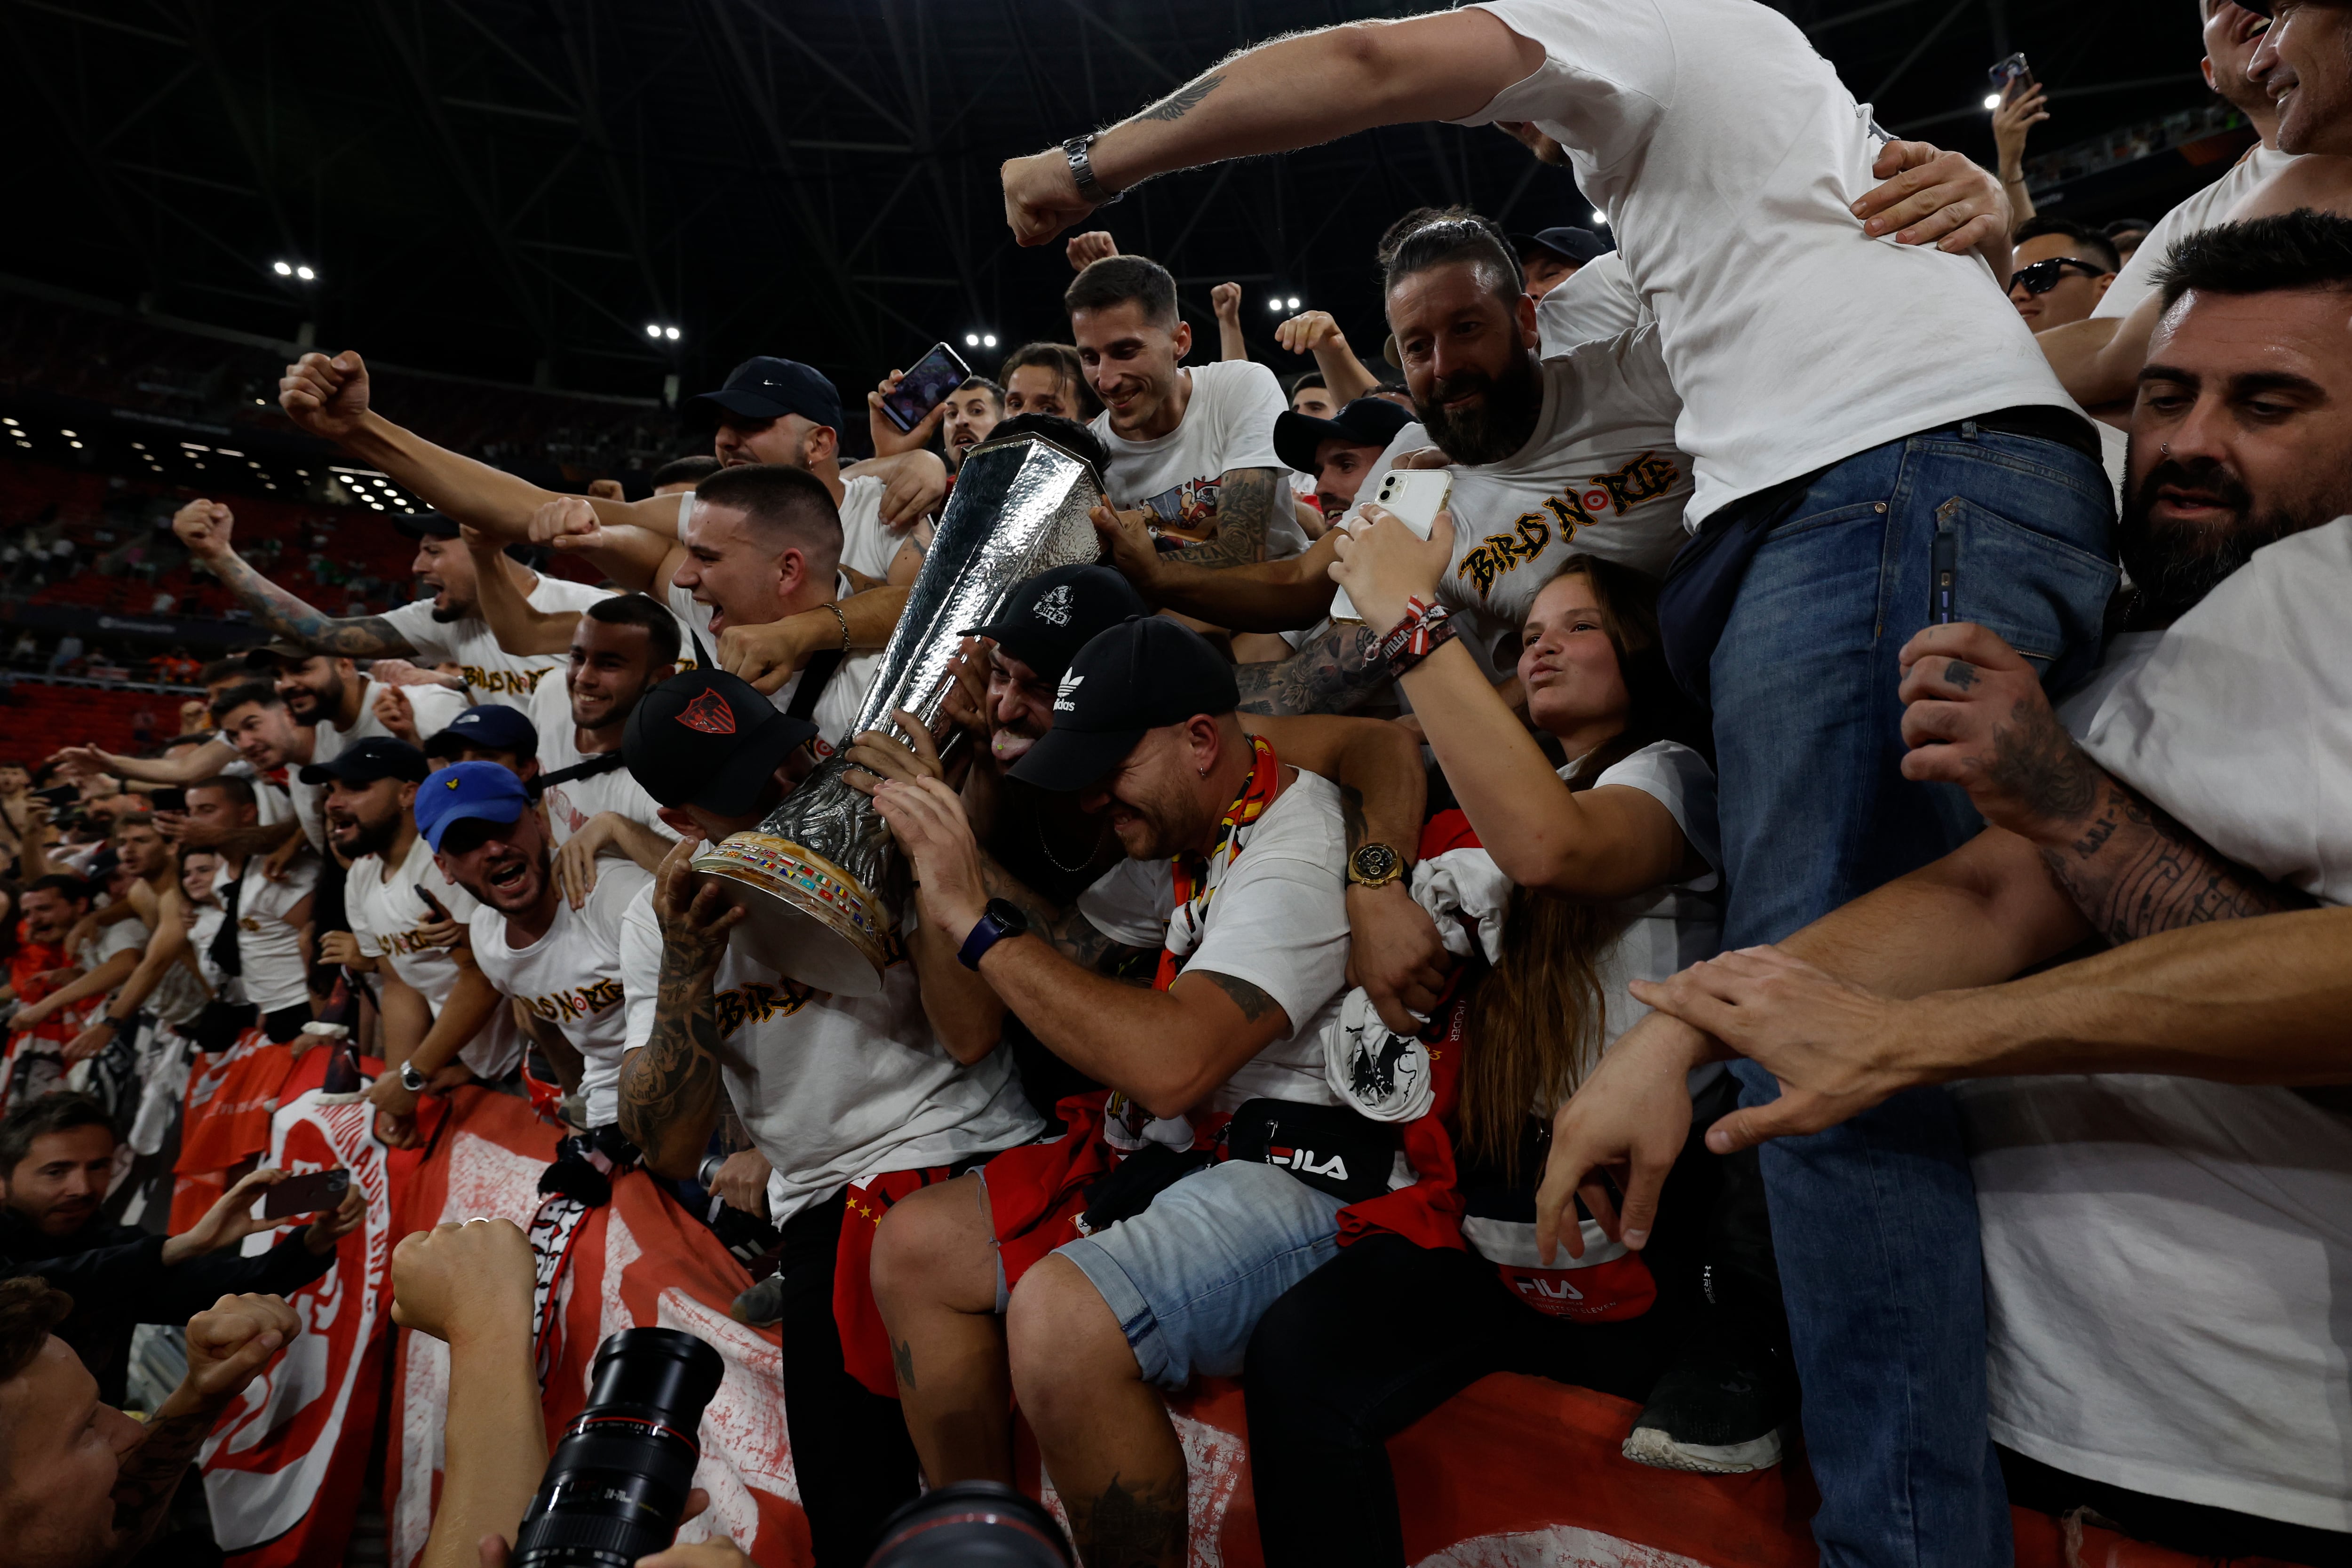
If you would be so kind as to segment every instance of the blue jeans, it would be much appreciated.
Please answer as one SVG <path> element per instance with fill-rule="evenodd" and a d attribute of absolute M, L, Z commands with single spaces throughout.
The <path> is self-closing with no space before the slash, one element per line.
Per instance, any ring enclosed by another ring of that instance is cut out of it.
<path fill-rule="evenodd" d="M 1751 559 L 1710 664 L 1727 887 L 1727 948 L 1775 942 L 1856 897 L 1955 849 L 1982 826 L 1960 789 L 1902 779 L 1898 652 L 1929 619 L 1931 562 L 1938 527 L 1957 531 L 1956 618 L 1986 625 L 2041 668 L 2053 690 L 2089 671 L 2114 586 L 2112 488 L 2095 460 L 2058 443 L 1958 425 L 1887 444 L 1829 468 Z M 1955 1110 L 1942 1089 L 1916 1089 L 1821 1134 L 1765 1144 L 1761 1163 L 1804 1405 L 1802 1426 L 1823 1503 L 1813 1522 L 1824 1568 L 1984 1568 L 2011 1560 L 2006 1497 L 1987 1428 L 1984 1314 L 1975 1195 Z M 1778 1093 L 1769 1073 L 1740 1061 L 1743 1104 L 1763 1103 Z"/>

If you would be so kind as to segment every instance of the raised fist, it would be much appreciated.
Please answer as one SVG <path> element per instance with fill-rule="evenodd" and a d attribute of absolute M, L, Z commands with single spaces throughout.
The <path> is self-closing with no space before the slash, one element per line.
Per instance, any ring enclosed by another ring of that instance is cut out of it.
<path fill-rule="evenodd" d="M 226 504 L 205 500 L 194 500 L 183 507 L 173 519 L 173 531 L 194 558 L 208 561 L 216 559 L 230 552 L 234 516 Z"/>
<path fill-rule="evenodd" d="M 341 443 L 357 430 L 368 413 L 369 384 L 364 362 L 357 353 L 348 352 L 331 357 L 315 353 L 306 354 L 289 367 L 280 382 L 280 405 L 298 426 L 312 434 Z"/>
<path fill-rule="evenodd" d="M 1115 238 L 1107 231 L 1089 231 L 1074 236 L 1067 244 L 1066 254 L 1074 271 L 1081 271 L 1093 262 L 1119 253 Z"/>
<path fill-rule="evenodd" d="M 1220 321 L 1238 322 L 1242 291 L 1239 285 L 1231 281 L 1215 285 L 1211 291 L 1211 300 L 1213 313 Z"/>

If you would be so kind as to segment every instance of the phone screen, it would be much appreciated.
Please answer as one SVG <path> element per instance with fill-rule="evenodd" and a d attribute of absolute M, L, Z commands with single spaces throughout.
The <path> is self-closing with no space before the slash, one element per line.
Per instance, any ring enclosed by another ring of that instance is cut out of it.
<path fill-rule="evenodd" d="M 272 1219 L 309 1215 L 334 1208 L 341 1203 L 349 1186 L 350 1172 L 341 1168 L 293 1176 L 268 1188 L 263 1201 L 263 1217 Z"/>
<path fill-rule="evenodd" d="M 968 367 L 945 342 L 940 342 L 905 374 L 898 387 L 882 398 L 883 410 L 901 432 L 910 430 L 944 400 L 971 374 Z"/>

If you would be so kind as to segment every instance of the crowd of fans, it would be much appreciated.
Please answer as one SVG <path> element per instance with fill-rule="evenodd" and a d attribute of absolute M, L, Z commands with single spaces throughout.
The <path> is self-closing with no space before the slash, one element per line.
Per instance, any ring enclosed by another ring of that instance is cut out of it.
<path fill-rule="evenodd" d="M 1825 1563 L 2006 1563 L 2011 1503 L 2090 1520 L 2189 1554 L 2324 1563 L 2352 1553 L 2352 1434 L 2336 1297 L 2352 1257 L 2347 1127 L 2343 661 L 2326 641 L 2352 577 L 2352 10 L 2200 0 L 2208 79 L 2263 139 L 2221 181 L 2151 226 L 2032 214 L 2020 160 L 2046 100 L 2026 82 L 1998 110 L 1999 169 L 1882 133 L 1785 18 L 1741 0 L 1650 8 L 1496 0 L 1454 13 L 1297 35 L 1237 55 L 1128 121 L 1003 168 L 1014 237 L 1044 245 L 1152 174 L 1414 119 L 1489 125 L 1578 176 L 1623 248 L 1573 227 L 1517 236 L 1463 208 L 1402 215 L 1376 254 L 1388 341 L 1368 356 L 1316 310 L 1277 334 L 1317 367 L 1285 383 L 1245 353 L 1234 285 L 1214 291 L 1219 357 L 1198 355 L 1169 272 L 1094 228 L 1069 237 L 1068 342 L 1020 347 L 904 429 L 867 394 L 872 459 L 843 463 L 844 399 L 808 365 L 760 356 L 687 407 L 709 448 L 660 469 L 651 499 L 556 494 L 413 435 L 351 351 L 287 367 L 284 412 L 438 509 L 404 521 L 426 597 L 382 614 L 325 615 L 241 553 L 233 507 L 191 498 L 173 531 L 272 640 L 194 670 L 207 697 L 138 755 L 83 745 L 0 776 L 7 1023 L 0 1192 L 0 1524 L 26 1563 L 84 1564 L 137 1549 L 213 1415 L 293 1331 L 284 1306 L 361 1221 L 358 1189 L 257 1252 L 253 1202 L 284 1173 L 235 1163 L 187 1201 L 223 1070 L 329 1044 L 354 1050 L 381 1141 L 413 1147 L 424 1102 L 468 1083 L 530 1098 L 569 1134 L 541 1188 L 593 1206 L 621 1172 L 648 1171 L 748 1265 L 737 1318 L 778 1328 L 794 1467 L 818 1563 L 856 1563 L 919 1486 L 1013 1479 L 1017 1406 L 1089 1565 L 1186 1561 L 1187 1464 L 1161 1396 L 1205 1374 L 1244 1383 L 1259 1532 L 1269 1564 L 1406 1561 L 1388 1439 L 1489 1372 L 1530 1373 L 1628 1400 L 1627 1459 L 1705 1475 L 1807 1463 Z M 1054 445 L 1099 479 L 1101 562 L 1028 577 L 962 646 L 937 728 L 851 733 L 963 468 L 993 443 Z M 887 825 L 903 876 L 879 994 L 837 996 L 781 977 L 733 939 L 740 915 L 693 856 L 761 820 L 836 752 Z M 403 1243 L 403 1322 L 523 1313 L 539 1238 L 498 1222 Z M 545 1448 L 506 1441 L 495 1373 L 449 1409 L 445 1531 L 512 1533 Z M 187 1378 L 140 1430 L 116 1416 L 134 1323 L 186 1324 Z M 869 1246 L 844 1237 L 845 1196 L 887 1190 Z M 583 559 L 600 587 L 530 570 L 521 546 Z"/>

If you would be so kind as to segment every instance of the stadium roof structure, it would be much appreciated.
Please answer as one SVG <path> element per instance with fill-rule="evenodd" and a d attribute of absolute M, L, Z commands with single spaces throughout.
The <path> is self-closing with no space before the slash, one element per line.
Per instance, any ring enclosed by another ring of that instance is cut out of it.
<path fill-rule="evenodd" d="M 12 181 L 0 278 L 106 299 L 131 311 L 378 354 L 445 374 L 643 398 L 709 386 L 749 353 L 785 353 L 827 370 L 849 397 L 944 337 L 981 370 L 1031 337 L 1062 337 L 1060 250 L 1019 251 L 1001 220 L 997 163 L 1139 108 L 1238 45 L 1297 28 L 1428 8 L 1368 0 L 360 0 L 331 7 L 289 0 L 0 0 L 0 74 Z M 1240 282 L 1245 330 L 1277 369 L 1306 368 L 1272 349 L 1269 298 L 1331 310 L 1364 353 L 1380 342 L 1372 241 L 1407 206 L 1466 202 L 1519 229 L 1592 219 L 1565 172 L 1539 166 L 1495 132 L 1415 125 L 1153 182 L 1104 217 L 1121 245 L 1170 265 L 1197 332 L 1213 332 L 1208 288 Z M 2021 48 L 2052 90 L 2053 121 L 2036 132 L 2037 153 L 2209 106 L 2190 0 L 2086 0 L 2059 7 L 1996 0 L 1780 0 L 1885 126 L 1989 158 L 1986 67 Z M 2082 216 L 2155 216 L 2197 177 L 2176 157 L 2074 202 Z"/>

